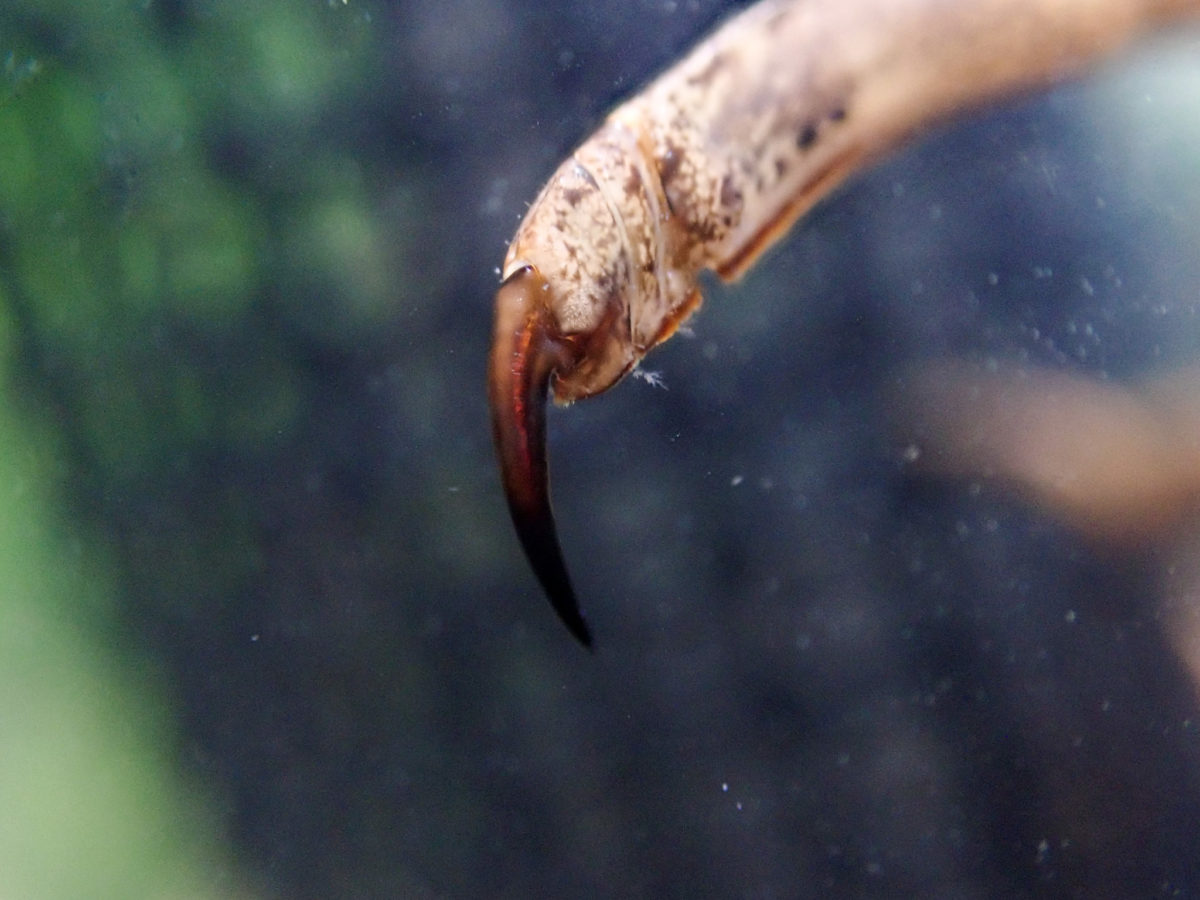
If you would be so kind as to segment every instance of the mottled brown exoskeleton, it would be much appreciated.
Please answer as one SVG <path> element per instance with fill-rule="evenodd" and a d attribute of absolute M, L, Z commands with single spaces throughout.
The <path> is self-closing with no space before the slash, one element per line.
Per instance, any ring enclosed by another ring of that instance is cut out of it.
<path fill-rule="evenodd" d="M 1200 0 L 763 0 L 730 20 L 615 112 L 557 170 L 523 219 L 506 257 L 496 304 L 488 383 L 494 435 L 510 510 L 525 552 L 558 614 L 581 642 L 591 644 L 563 561 L 549 500 L 544 406 L 548 390 L 560 405 L 605 391 L 630 372 L 651 348 L 669 337 L 699 306 L 698 273 L 709 268 L 728 281 L 736 278 L 807 209 L 851 173 L 929 125 L 1013 92 L 1044 85 L 1072 73 L 1141 31 L 1198 9 Z"/>

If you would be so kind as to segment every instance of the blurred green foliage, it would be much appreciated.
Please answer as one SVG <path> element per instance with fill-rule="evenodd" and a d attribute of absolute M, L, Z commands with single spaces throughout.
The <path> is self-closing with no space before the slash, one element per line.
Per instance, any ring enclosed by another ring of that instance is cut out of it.
<path fill-rule="evenodd" d="M 120 486 L 213 435 L 253 444 L 286 431 L 301 411 L 298 373 L 285 347 L 237 342 L 254 315 L 289 316 L 312 302 L 327 306 L 326 315 L 305 317 L 352 339 L 374 327 L 391 309 L 392 270 L 381 248 L 358 161 L 319 138 L 325 116 L 367 62 L 365 34 L 352 34 L 357 19 L 339 4 L 33 4 L 9 13 L 0 33 L 0 49 L 12 59 L 0 118 L 0 202 L 6 294 L 34 352 L 53 359 L 60 400 L 87 421 L 78 434 L 104 482 Z M 289 146 L 276 153 L 240 145 L 286 134 Z M 165 344 L 179 357 L 166 372 L 159 357 Z M 319 165 L 305 155 L 306 143 L 327 156 Z M 228 358 L 211 360 L 214 345 Z"/>
<path fill-rule="evenodd" d="M 107 558 L 117 534 L 64 526 L 81 512 L 135 502 L 139 493 L 187 485 L 198 460 L 229 453 L 267 459 L 290 440 L 305 411 L 307 373 L 286 340 L 292 332 L 336 344 L 357 340 L 390 315 L 396 272 L 384 248 L 370 184 L 350 146 L 325 138 L 330 115 L 373 63 L 366 13 L 340 4 L 16 2 L 0 12 L 0 318 L 6 380 L 0 407 L 0 657 L 0 892 L 5 897 L 229 896 L 234 886 L 214 842 L 219 826 L 172 768 L 176 748 L 158 672 L 115 611 L 122 581 Z M 211 501 L 212 519 L 158 556 L 153 577 L 182 594 L 199 582 L 207 595 L 226 595 L 261 568 L 245 495 L 225 490 Z"/>
<path fill-rule="evenodd" d="M 118 653 L 101 637 L 109 634 L 113 581 L 103 558 L 64 529 L 50 488 L 60 482 L 56 468 L 61 458 L 52 439 L 15 414 L 9 399 L 0 406 L 0 566 L 5 590 L 0 595 L 0 894 L 16 898 L 224 897 L 241 895 L 225 852 L 217 844 L 218 826 L 201 795 L 181 781 L 174 759 L 175 740 L 156 673 L 137 652 Z"/>

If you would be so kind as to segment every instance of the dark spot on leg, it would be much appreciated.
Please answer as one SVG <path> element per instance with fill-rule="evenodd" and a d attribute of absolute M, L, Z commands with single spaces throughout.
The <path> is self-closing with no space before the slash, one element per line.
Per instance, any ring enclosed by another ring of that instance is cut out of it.
<path fill-rule="evenodd" d="M 816 125 L 811 122 L 807 122 L 802 127 L 796 138 L 796 144 L 799 149 L 806 150 L 814 144 L 817 138 L 818 133 Z"/>
<path fill-rule="evenodd" d="M 844 107 L 838 106 L 833 109 L 829 114 L 829 119 L 834 122 L 840 122 L 845 120 L 847 116 L 847 113 Z"/>
<path fill-rule="evenodd" d="M 640 174 L 636 166 L 631 164 L 628 176 L 624 185 L 624 190 L 627 196 L 636 196 L 642 189 L 642 182 Z"/>
<path fill-rule="evenodd" d="M 564 190 L 563 197 L 569 205 L 573 208 L 577 206 L 582 198 L 584 193 L 581 189 L 573 188 Z"/>
<path fill-rule="evenodd" d="M 676 188 L 673 183 L 685 159 L 683 150 L 669 143 L 665 152 L 658 162 L 658 174 L 670 216 L 678 215 L 682 205 L 679 201 L 687 199 Z"/>
<path fill-rule="evenodd" d="M 740 208 L 743 199 L 742 194 L 736 187 L 732 176 L 727 174 L 722 180 L 720 190 L 719 199 L 722 206 L 728 209 L 733 209 Z"/>
<path fill-rule="evenodd" d="M 683 151 L 672 145 L 668 145 L 665 153 L 659 163 L 658 169 L 660 179 L 664 186 L 673 180 L 684 160 Z"/>

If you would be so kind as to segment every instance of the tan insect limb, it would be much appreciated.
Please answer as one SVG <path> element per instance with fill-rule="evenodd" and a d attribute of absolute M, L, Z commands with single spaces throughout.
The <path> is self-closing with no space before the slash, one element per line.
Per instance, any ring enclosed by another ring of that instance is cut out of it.
<path fill-rule="evenodd" d="M 960 360 L 926 361 L 900 373 L 888 405 L 893 435 L 906 446 L 907 471 L 912 475 L 980 481 L 1013 491 L 1109 553 L 1127 553 L 1146 560 L 1145 549 L 1153 547 L 1162 587 L 1152 617 L 1200 690 L 1200 453 L 1200 367 L 1189 366 L 1144 382 L 1121 385 L 1011 361 L 983 366 Z"/>
<path fill-rule="evenodd" d="M 1200 10 L 1198 0 L 763 0 L 725 23 L 690 54 L 613 112 L 602 127 L 562 164 L 529 210 L 509 248 L 496 305 L 496 328 L 489 369 L 489 390 L 497 449 L 510 509 L 525 551 L 558 612 L 584 643 L 588 637 L 561 556 L 549 499 L 545 450 L 544 395 L 565 403 L 601 392 L 622 379 L 653 346 L 670 336 L 700 304 L 697 277 L 704 268 L 735 279 L 806 210 L 848 176 L 921 130 L 1006 95 L 1052 83 L 1095 61 L 1139 33 Z"/>
<path fill-rule="evenodd" d="M 1200 368 L 1191 367 L 1139 384 L 1122 385 L 1015 363 L 977 365 L 963 361 L 926 362 L 901 373 L 888 405 L 893 433 L 911 450 L 908 472 L 936 477 L 985 480 L 1013 488 L 1037 506 L 1093 540 L 1117 548 L 1134 548 L 1160 541 L 1164 535 L 1196 521 L 1200 501 Z"/>

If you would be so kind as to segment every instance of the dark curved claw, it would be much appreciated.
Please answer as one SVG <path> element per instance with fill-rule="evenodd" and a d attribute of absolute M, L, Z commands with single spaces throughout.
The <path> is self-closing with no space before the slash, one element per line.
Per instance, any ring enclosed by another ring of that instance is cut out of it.
<path fill-rule="evenodd" d="M 533 266 L 515 271 L 501 286 L 496 297 L 495 328 L 489 360 L 488 389 L 495 445 L 510 513 L 525 554 L 557 614 L 574 636 L 587 648 L 592 642 L 590 631 L 579 610 L 560 547 L 550 501 L 546 450 L 545 407 L 551 376 L 571 362 L 571 346 L 558 334 L 545 303 L 545 281 Z"/>

